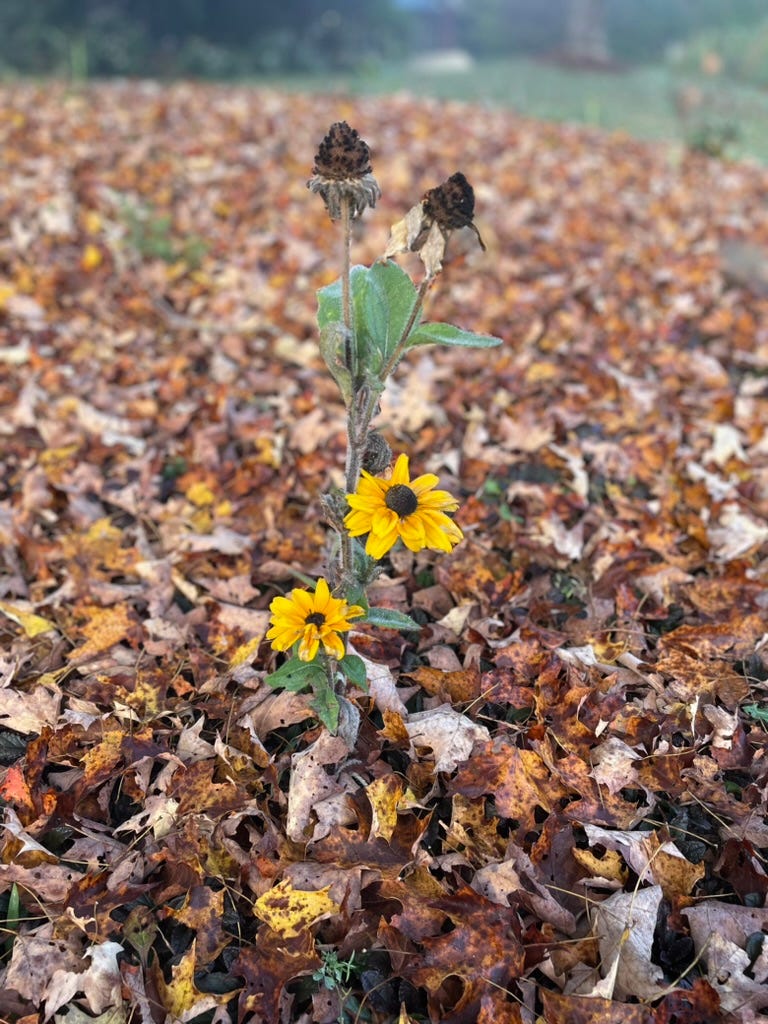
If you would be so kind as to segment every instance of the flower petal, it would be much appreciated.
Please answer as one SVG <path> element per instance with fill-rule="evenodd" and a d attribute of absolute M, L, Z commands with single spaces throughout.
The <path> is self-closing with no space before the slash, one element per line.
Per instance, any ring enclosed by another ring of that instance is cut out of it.
<path fill-rule="evenodd" d="M 288 629 L 277 626 L 273 626 L 265 636 L 271 643 L 272 648 L 276 650 L 283 651 L 288 650 L 302 635 L 303 629 Z"/>
<path fill-rule="evenodd" d="M 371 526 L 371 532 L 378 534 L 387 533 L 397 527 L 398 519 L 397 513 L 386 507 L 384 507 L 372 515 Z"/>
<path fill-rule="evenodd" d="M 425 492 L 432 489 L 439 482 L 439 478 L 433 474 L 423 474 L 410 482 L 409 486 L 418 497 Z"/>
<path fill-rule="evenodd" d="M 330 592 L 327 581 L 321 577 L 317 582 L 314 596 L 313 607 L 315 612 L 324 613 L 331 599 Z"/>
<path fill-rule="evenodd" d="M 454 510 L 458 508 L 459 503 L 449 492 L 442 490 L 437 490 L 427 493 L 422 493 L 419 497 L 419 508 L 442 510 Z"/>
<path fill-rule="evenodd" d="M 299 658 L 303 661 L 312 661 L 316 656 L 319 648 L 320 638 L 318 630 L 313 626 L 309 626 L 305 631 L 299 649 Z"/>
<path fill-rule="evenodd" d="M 344 643 L 336 632 L 332 631 L 323 630 L 322 635 L 322 642 L 325 650 L 328 655 L 337 659 L 343 658 L 345 653 Z"/>
<path fill-rule="evenodd" d="M 417 512 L 409 516 L 400 522 L 399 527 L 400 536 L 406 546 L 412 551 L 418 551 L 426 547 L 425 529 L 421 518 Z"/>
<path fill-rule="evenodd" d="M 404 454 L 400 454 L 397 459 L 389 482 L 390 486 L 401 484 L 409 485 L 410 481 L 409 470 L 409 463 L 408 456 Z"/>
<path fill-rule="evenodd" d="M 396 525 L 389 531 L 377 534 L 370 533 L 367 541 L 365 550 L 367 554 L 377 560 L 380 560 L 394 545 L 397 541 L 399 533 Z"/>
<path fill-rule="evenodd" d="M 295 588 L 291 593 L 291 600 L 298 608 L 305 618 L 314 611 L 314 595 L 306 590 Z"/>

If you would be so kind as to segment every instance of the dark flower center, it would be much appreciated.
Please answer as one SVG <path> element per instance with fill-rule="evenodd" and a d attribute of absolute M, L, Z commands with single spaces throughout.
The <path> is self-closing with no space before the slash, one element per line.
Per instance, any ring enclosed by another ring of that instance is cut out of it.
<path fill-rule="evenodd" d="M 320 612 L 313 612 L 306 617 L 305 622 L 306 625 L 314 625 L 318 627 L 322 626 L 325 622 L 325 615 Z"/>
<path fill-rule="evenodd" d="M 407 517 L 416 511 L 418 507 L 418 502 L 417 497 L 411 488 L 406 485 L 401 484 L 397 484 L 388 489 L 385 496 L 385 503 L 388 508 L 393 511 L 401 518 Z"/>

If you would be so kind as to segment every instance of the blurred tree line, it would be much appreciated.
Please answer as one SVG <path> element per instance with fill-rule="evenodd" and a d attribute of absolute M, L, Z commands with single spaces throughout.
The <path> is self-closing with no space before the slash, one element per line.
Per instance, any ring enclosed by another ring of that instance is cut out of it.
<path fill-rule="evenodd" d="M 400 55 L 410 18 L 395 0 L 376 0 L 375 4 L 353 0 L 177 0 L 0 0 L 0 72 L 14 71 L 29 74 L 122 75 L 230 77 L 276 71 L 345 69 L 370 59 Z"/>
<path fill-rule="evenodd" d="M 706 29 L 721 29 L 735 25 L 747 25 L 768 18 L 768 3 L 764 0 L 603 0 L 598 4 L 589 5 L 592 11 L 598 8 L 612 57 L 620 61 L 643 62 L 661 59 L 670 45 Z M 568 47 L 567 29 L 579 0 L 463 0 L 458 33 L 469 50 L 477 55 L 498 56 L 512 53 L 546 55 Z M 455 4 L 455 0 L 437 0 L 437 6 Z"/>
<path fill-rule="evenodd" d="M 366 61 L 398 58 L 437 42 L 463 46 L 479 58 L 525 53 L 552 54 L 567 43 L 567 28 L 575 0 L 277 0 L 0 0 L 0 73 L 105 75 L 196 76 L 219 78 L 274 72 L 345 70 L 365 66 Z M 766 0 L 603 0 L 597 6 L 610 53 L 619 62 L 658 59 L 669 45 L 699 31 L 737 24 L 747 25 L 767 16 Z"/>

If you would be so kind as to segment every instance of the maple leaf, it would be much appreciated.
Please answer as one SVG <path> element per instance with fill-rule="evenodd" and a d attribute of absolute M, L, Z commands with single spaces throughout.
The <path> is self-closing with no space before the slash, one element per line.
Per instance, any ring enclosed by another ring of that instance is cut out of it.
<path fill-rule="evenodd" d="M 295 938 L 317 921 L 338 912 L 340 908 L 328 895 L 328 888 L 312 891 L 294 889 L 289 880 L 284 879 L 261 896 L 254 904 L 254 913 L 282 937 L 288 939 Z"/>
<path fill-rule="evenodd" d="M 183 1024 L 216 1007 L 229 1001 L 231 993 L 223 995 L 206 994 L 198 989 L 195 983 L 196 957 L 196 943 L 193 939 L 192 944 L 178 963 L 171 968 L 171 980 L 166 982 L 161 971 L 156 966 L 153 972 L 155 984 L 163 1005 L 173 1020 Z"/>
<path fill-rule="evenodd" d="M 232 974 L 243 979 L 243 988 L 239 998 L 239 1019 L 243 1020 L 248 1013 L 265 1024 L 279 1024 L 281 1001 L 287 984 L 294 979 L 314 972 L 323 964 L 316 951 L 313 936 L 304 928 L 296 938 L 287 939 L 270 930 L 260 933 L 258 944 L 244 948 L 231 967 Z"/>
<path fill-rule="evenodd" d="M 424 937 L 420 942 L 424 948 L 423 965 L 408 970 L 408 975 L 415 984 L 423 985 L 429 990 L 432 1012 L 445 1021 L 467 1021 L 472 1019 L 484 991 L 497 986 L 506 987 L 522 973 L 525 957 L 519 938 L 520 928 L 516 913 L 511 908 L 492 903 L 470 889 L 462 888 L 454 895 L 433 900 L 433 906 L 448 916 L 455 926 L 447 934 Z M 458 994 L 442 990 L 448 978 L 460 979 Z"/>

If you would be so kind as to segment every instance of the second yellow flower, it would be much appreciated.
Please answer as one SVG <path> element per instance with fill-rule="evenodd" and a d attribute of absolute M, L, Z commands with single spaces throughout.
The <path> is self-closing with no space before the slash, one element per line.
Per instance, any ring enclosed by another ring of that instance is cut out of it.
<path fill-rule="evenodd" d="M 408 456 L 400 454 L 389 478 L 375 476 L 363 471 L 356 493 L 346 495 L 351 511 L 345 516 L 344 523 L 352 538 L 368 534 L 365 552 L 377 560 L 382 558 L 400 538 L 411 551 L 431 548 L 449 552 L 463 537 L 462 531 L 446 513 L 456 511 L 459 503 L 446 491 L 434 489 L 439 479 L 433 474 L 425 474 L 410 480 Z"/>

